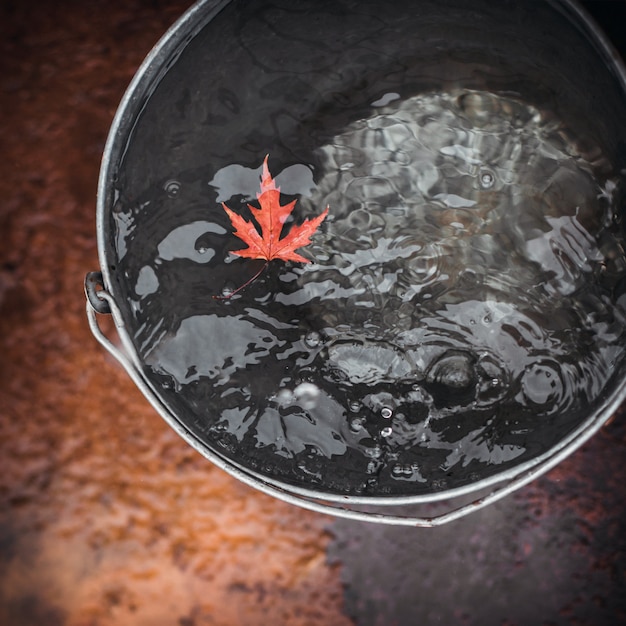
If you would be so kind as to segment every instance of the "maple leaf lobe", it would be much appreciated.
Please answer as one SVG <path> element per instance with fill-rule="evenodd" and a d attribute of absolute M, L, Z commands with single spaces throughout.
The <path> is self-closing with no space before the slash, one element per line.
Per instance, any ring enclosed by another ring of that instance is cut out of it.
<path fill-rule="evenodd" d="M 247 204 L 252 215 L 260 227 L 260 234 L 252 221 L 248 221 L 233 211 L 224 203 L 221 203 L 235 230 L 233 234 L 246 243 L 248 247 L 231 253 L 246 258 L 273 260 L 277 259 L 307 263 L 311 261 L 294 251 L 311 243 L 310 237 L 314 234 L 329 212 L 328 206 L 319 216 L 306 220 L 300 225 L 293 225 L 285 237 L 280 238 L 283 226 L 296 205 L 295 200 L 285 205 L 280 205 L 280 188 L 276 186 L 274 178 L 269 174 L 268 155 L 264 158 L 260 189 L 257 197 L 260 207 Z"/>

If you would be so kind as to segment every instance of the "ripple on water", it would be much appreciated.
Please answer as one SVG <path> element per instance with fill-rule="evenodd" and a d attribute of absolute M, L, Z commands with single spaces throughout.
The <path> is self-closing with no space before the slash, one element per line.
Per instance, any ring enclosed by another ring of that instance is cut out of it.
<path fill-rule="evenodd" d="M 401 97 L 394 92 L 375 101 L 372 117 L 354 122 L 319 144 L 312 164 L 273 164 L 283 195 L 299 199 L 297 221 L 329 204 L 332 212 L 308 249 L 311 265 L 271 262 L 259 278 L 229 301 L 213 300 L 212 295 L 229 293 L 256 273 L 250 262 L 230 256 L 229 227 L 218 209 L 214 221 L 197 216 L 159 232 L 151 257 L 132 268 L 138 316 L 144 316 L 135 338 L 170 402 L 195 416 L 192 428 L 226 454 L 264 474 L 342 493 L 410 493 L 461 484 L 482 472 L 491 473 L 536 454 L 536 441 L 555 442 L 593 406 L 623 355 L 625 318 L 611 291 L 625 278 L 626 264 L 615 222 L 604 217 L 615 211 L 620 181 L 595 181 L 592 167 L 564 143 L 559 127 L 545 122 L 540 111 L 515 99 L 468 90 Z M 233 204 L 253 201 L 259 170 L 232 163 L 203 182 L 220 200 Z M 182 202 L 191 187 L 174 176 L 162 185 L 158 202 Z M 136 225 L 119 214 L 121 243 L 129 246 Z"/>

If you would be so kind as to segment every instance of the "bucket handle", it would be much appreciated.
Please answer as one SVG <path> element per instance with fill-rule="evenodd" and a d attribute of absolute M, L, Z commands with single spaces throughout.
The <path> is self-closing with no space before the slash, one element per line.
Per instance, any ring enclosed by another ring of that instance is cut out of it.
<path fill-rule="evenodd" d="M 122 367 L 161 415 L 190 445 L 216 465 L 239 480 L 254 488 L 288 503 L 316 512 L 353 520 L 379 523 L 389 525 L 419 527 L 435 527 L 461 518 L 501 499 L 527 484 L 559 463 L 571 453 L 571 446 L 566 446 L 543 459 L 533 467 L 519 475 L 515 475 L 486 495 L 457 507 L 452 496 L 449 502 L 450 510 L 430 516 L 400 515 L 349 509 L 351 497 L 346 496 L 344 501 L 329 503 L 304 494 L 295 492 L 270 483 L 256 475 L 251 474 L 216 454 L 209 453 L 201 443 L 178 423 L 174 423 L 168 411 L 145 381 L 139 367 L 119 348 L 112 343 L 100 328 L 97 318 L 97 314 L 111 314 L 117 329 L 122 329 L 124 325 L 122 314 L 113 297 L 104 287 L 102 272 L 90 272 L 85 277 L 86 311 L 90 329 L 96 339 Z M 374 506 L 391 506 L 421 505 L 425 503 L 390 497 L 383 505 L 378 501 Z"/>
<path fill-rule="evenodd" d="M 124 328 L 124 321 L 120 310 L 111 294 L 104 287 L 103 275 L 100 271 L 88 273 L 85 278 L 84 288 L 87 301 L 86 306 L 86 313 L 91 332 L 99 343 L 114 357 L 130 376 L 137 385 L 139 373 L 133 362 L 127 357 L 125 353 L 111 342 L 98 325 L 97 314 L 111 314 L 117 329 Z"/>

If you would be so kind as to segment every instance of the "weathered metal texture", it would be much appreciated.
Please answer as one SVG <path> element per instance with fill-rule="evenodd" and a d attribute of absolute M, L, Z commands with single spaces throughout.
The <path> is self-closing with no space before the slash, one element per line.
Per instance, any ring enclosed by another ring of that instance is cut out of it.
<path fill-rule="evenodd" d="M 208 464 L 160 420 L 118 366 L 96 345 L 86 322 L 81 284 L 86 269 L 97 267 L 95 232 L 95 194 L 101 155 L 115 109 L 139 64 L 168 26 L 189 7 L 190 2 L 139 0 L 124 3 L 34 0 L 0 3 L 0 151 L 3 160 L 0 187 L 0 624 L 11 626 L 196 626 L 212 624 L 345 624 L 338 572 L 325 563 L 326 519 L 285 505 L 246 487 Z"/>

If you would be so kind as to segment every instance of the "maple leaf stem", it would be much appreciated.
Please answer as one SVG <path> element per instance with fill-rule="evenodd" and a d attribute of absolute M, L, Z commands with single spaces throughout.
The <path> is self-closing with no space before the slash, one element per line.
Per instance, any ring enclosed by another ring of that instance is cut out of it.
<path fill-rule="evenodd" d="M 212 298 L 219 300 L 227 300 L 229 299 L 249 285 L 260 276 L 267 267 L 269 263 L 269 259 L 261 268 L 257 273 L 244 283 L 236 289 L 227 295 L 213 295 Z"/>

